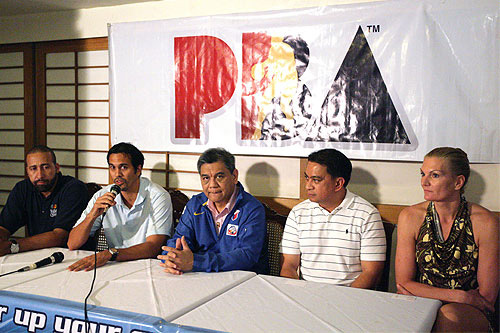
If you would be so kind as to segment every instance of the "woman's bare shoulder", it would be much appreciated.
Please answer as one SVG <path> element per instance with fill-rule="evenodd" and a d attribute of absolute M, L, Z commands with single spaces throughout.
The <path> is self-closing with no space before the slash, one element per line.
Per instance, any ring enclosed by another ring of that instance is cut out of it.
<path fill-rule="evenodd" d="M 424 218 L 426 213 L 429 202 L 426 201 L 407 207 L 401 211 L 399 218 L 404 218 L 408 219 L 408 218 L 412 219 L 416 218 L 417 219 Z"/>
<path fill-rule="evenodd" d="M 482 247 L 486 245 L 489 248 L 493 248 L 493 252 L 498 253 L 499 226 L 499 220 L 498 216 L 487 209 L 477 204 L 471 203 L 470 210 L 470 217 L 472 225 L 475 241 L 478 246 Z"/>
<path fill-rule="evenodd" d="M 470 210 L 470 215 L 471 221 L 475 224 L 480 224 L 481 226 L 486 225 L 484 224 L 489 225 L 498 226 L 499 221 L 499 217 L 495 214 L 486 208 L 474 203 L 471 203 Z"/>
<path fill-rule="evenodd" d="M 424 219 L 429 202 L 423 202 L 407 207 L 401 211 L 398 220 L 398 227 L 400 224 L 409 225 L 420 225 Z"/>

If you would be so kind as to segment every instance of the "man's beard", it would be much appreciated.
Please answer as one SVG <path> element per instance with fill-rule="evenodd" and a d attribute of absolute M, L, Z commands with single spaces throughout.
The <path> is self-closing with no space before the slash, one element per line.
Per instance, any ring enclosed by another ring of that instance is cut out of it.
<path fill-rule="evenodd" d="M 57 181 L 57 175 L 55 175 L 55 176 L 49 183 L 41 185 L 34 185 L 37 191 L 40 192 L 47 192 L 52 189 L 55 184 Z"/>

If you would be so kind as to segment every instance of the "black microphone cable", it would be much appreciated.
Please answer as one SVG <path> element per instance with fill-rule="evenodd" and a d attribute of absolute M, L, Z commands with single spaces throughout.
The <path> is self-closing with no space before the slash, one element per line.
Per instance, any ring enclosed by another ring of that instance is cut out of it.
<path fill-rule="evenodd" d="M 11 274 L 18 272 L 16 271 L 10 271 L 12 272 L 8 272 L 0 275 L 0 277 L 1 277 Z"/>
<path fill-rule="evenodd" d="M 85 298 L 84 304 L 85 332 L 88 333 L 90 332 L 90 322 L 88 316 L 88 311 L 87 306 L 88 300 L 93 291 L 94 285 L 96 279 L 97 263 L 97 241 L 96 239 L 96 244 L 94 250 L 94 261 L 93 278 L 91 284 L 90 290 Z M 104 220 L 105 213 L 103 214 L 103 218 Z"/>
<path fill-rule="evenodd" d="M 89 292 L 86 297 L 84 303 L 84 312 L 85 328 L 85 332 L 88 333 L 90 332 L 90 322 L 88 316 L 88 310 L 87 308 L 88 300 L 93 290 L 96 278 L 97 264 L 97 255 L 98 239 L 99 235 L 96 235 L 96 243 L 94 249 L 94 264 L 93 277 L 91 285 Z M 111 193 L 115 194 L 115 198 L 121 191 L 121 189 L 118 185 L 114 184 L 110 189 Z M 102 215 L 101 226 L 101 228 L 104 221 L 105 215 L 106 217 L 107 208 L 106 208 Z"/>

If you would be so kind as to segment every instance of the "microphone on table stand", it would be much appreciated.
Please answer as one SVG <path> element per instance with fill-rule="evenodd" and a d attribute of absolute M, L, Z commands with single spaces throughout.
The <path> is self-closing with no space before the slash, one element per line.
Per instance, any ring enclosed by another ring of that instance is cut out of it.
<path fill-rule="evenodd" d="M 53 264 L 62 262 L 64 258 L 64 254 L 61 252 L 55 252 L 50 256 L 32 264 L 19 269 L 15 271 L 10 272 L 0 275 L 0 277 L 18 272 L 23 272 L 46 266 L 50 264 Z"/>

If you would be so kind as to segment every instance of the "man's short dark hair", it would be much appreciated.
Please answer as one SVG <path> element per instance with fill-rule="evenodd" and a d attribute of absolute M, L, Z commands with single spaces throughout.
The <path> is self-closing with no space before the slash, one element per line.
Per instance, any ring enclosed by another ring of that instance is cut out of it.
<path fill-rule="evenodd" d="M 326 166 L 328 174 L 330 174 L 332 178 L 342 177 L 345 180 L 344 185 L 346 188 L 350 180 L 352 169 L 352 164 L 348 158 L 344 154 L 339 151 L 335 149 L 324 149 L 311 153 L 308 157 L 308 161 L 320 164 Z"/>
<path fill-rule="evenodd" d="M 141 151 L 137 149 L 134 145 L 124 142 L 116 144 L 108 151 L 107 156 L 107 161 L 109 165 L 109 158 L 111 154 L 117 154 L 121 153 L 127 155 L 130 159 L 136 173 L 138 166 L 144 166 L 144 156 Z"/>
<path fill-rule="evenodd" d="M 197 168 L 199 173 L 201 172 L 201 166 L 204 164 L 208 164 L 215 163 L 221 161 L 223 162 L 225 166 L 230 172 L 232 174 L 235 169 L 235 159 L 233 155 L 226 150 L 222 148 L 210 148 L 201 154 L 198 160 L 197 164 Z"/>
<path fill-rule="evenodd" d="M 38 153 L 49 153 L 51 154 L 54 165 L 57 163 L 56 160 L 56 156 L 53 150 L 47 146 L 45 145 L 35 145 L 26 153 L 26 157 L 31 154 Z"/>

